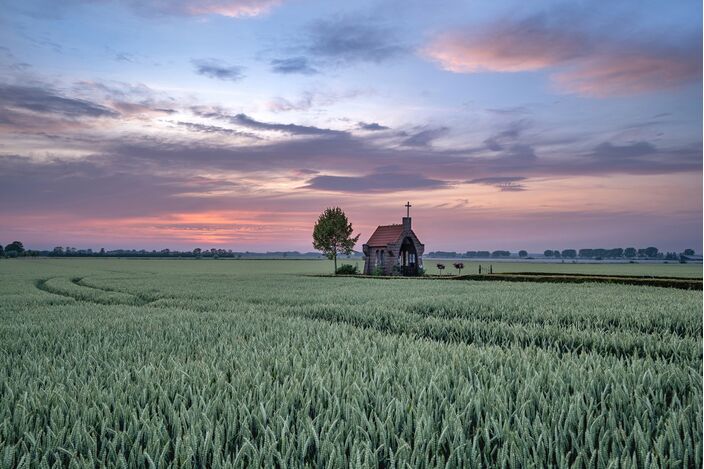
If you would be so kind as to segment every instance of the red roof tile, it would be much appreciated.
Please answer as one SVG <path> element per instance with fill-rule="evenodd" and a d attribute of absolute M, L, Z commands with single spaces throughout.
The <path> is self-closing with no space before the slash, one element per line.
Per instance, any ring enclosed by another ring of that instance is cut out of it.
<path fill-rule="evenodd" d="M 403 232 L 403 225 L 399 224 L 394 225 L 378 226 L 366 244 L 370 246 L 385 246 L 390 243 L 397 242 Z"/>

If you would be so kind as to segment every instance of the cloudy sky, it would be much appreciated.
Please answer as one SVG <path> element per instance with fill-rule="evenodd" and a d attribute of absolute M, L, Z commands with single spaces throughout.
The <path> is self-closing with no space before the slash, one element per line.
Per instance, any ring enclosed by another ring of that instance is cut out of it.
<path fill-rule="evenodd" d="M 702 10 L 701 1 L 452 1 L 387 0 L 343 2 L 304 0 L 0 0 L 0 243 L 20 239 L 30 247 L 223 248 L 237 250 L 311 250 L 311 230 L 318 213 L 327 206 L 341 205 L 364 241 L 378 224 L 398 223 L 410 199 L 416 232 L 429 250 L 581 248 L 654 245 L 666 250 L 702 247 Z"/>

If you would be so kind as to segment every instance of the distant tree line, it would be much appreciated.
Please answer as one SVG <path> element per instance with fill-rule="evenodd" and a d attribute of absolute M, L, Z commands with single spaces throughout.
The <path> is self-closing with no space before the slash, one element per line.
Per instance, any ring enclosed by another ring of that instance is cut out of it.
<path fill-rule="evenodd" d="M 90 249 L 78 249 L 70 247 L 57 247 L 46 254 L 51 257 L 139 257 L 162 258 L 233 258 L 237 259 L 252 258 L 320 258 L 322 254 L 315 252 L 310 252 L 302 253 L 298 251 L 252 252 L 248 251 L 242 252 L 215 248 L 207 249 L 198 248 L 188 251 L 172 250 L 168 249 L 154 250 L 119 249 L 111 250 L 100 249 L 99 251 L 94 251 Z"/>
<path fill-rule="evenodd" d="M 683 256 L 694 256 L 696 252 L 692 249 L 685 249 L 682 253 L 672 252 L 661 253 L 656 247 L 636 248 L 630 247 L 628 248 L 614 248 L 610 249 L 598 248 L 593 248 L 554 250 L 545 250 L 542 255 L 546 258 L 571 259 L 592 259 L 596 260 L 611 259 L 652 259 L 675 260 L 679 259 Z M 475 258 L 481 259 L 496 258 L 508 258 L 512 256 L 511 251 L 499 250 L 494 251 L 467 251 L 463 253 L 451 251 L 436 251 L 428 253 L 426 257 L 433 258 L 466 258 L 470 259 Z M 518 258 L 527 258 L 529 255 L 526 250 L 521 250 L 517 252 Z"/>
<path fill-rule="evenodd" d="M 464 253 L 460 253 L 452 251 L 436 251 L 428 253 L 426 256 L 432 258 L 506 258 L 511 256 L 510 251 L 500 250 L 495 251 L 468 251 Z"/>
<path fill-rule="evenodd" d="M 207 249 L 197 248 L 187 251 L 165 249 L 159 250 L 132 249 L 98 250 L 58 246 L 50 250 L 40 250 L 26 249 L 21 241 L 14 241 L 4 246 L 0 243 L 0 257 L 12 258 L 45 256 L 50 257 L 138 257 L 161 258 L 194 258 L 277 259 L 320 259 L 326 257 L 319 252 L 279 251 L 257 252 L 240 252 L 215 248 Z M 609 249 L 595 248 L 553 250 L 544 250 L 543 257 L 551 259 L 591 259 L 595 260 L 614 259 L 636 259 L 681 260 L 686 256 L 695 256 L 695 249 L 686 249 L 682 252 L 660 252 L 657 247 L 638 248 L 630 247 Z M 425 255 L 429 258 L 462 259 L 505 259 L 513 256 L 512 252 L 505 250 L 493 251 L 467 251 L 463 253 L 452 251 L 435 251 Z M 529 258 L 527 250 L 520 250 L 515 254 L 520 258 Z M 353 251 L 347 258 L 361 258 L 361 253 Z"/>
<path fill-rule="evenodd" d="M 694 249 L 685 249 L 682 253 L 670 252 L 664 253 L 659 251 L 657 247 L 639 248 L 630 247 L 626 248 L 613 248 L 609 249 L 601 248 L 585 248 L 577 250 L 573 249 L 557 250 L 548 250 L 544 251 L 544 257 L 565 258 L 574 259 L 574 258 L 599 260 L 604 259 L 633 259 L 637 258 L 644 259 L 669 259 L 673 260 L 677 259 L 681 256 L 691 256 L 695 254 Z"/>
<path fill-rule="evenodd" d="M 80 249 L 68 246 L 58 246 L 50 250 L 40 250 L 26 249 L 21 241 L 15 241 L 3 247 L 0 243 L 0 257 L 12 258 L 17 257 L 34 257 L 38 256 L 55 257 L 137 257 L 160 258 L 205 258 L 264 259 L 268 258 L 275 259 L 320 259 L 324 257 L 320 252 L 281 251 L 255 252 L 246 251 L 242 252 L 214 248 L 208 249 L 196 248 L 192 250 L 184 251 L 166 249 L 156 250 L 117 249 L 113 250 L 107 250 L 103 248 L 99 250 L 87 249 Z M 352 253 L 349 257 L 358 257 L 360 253 Z"/>

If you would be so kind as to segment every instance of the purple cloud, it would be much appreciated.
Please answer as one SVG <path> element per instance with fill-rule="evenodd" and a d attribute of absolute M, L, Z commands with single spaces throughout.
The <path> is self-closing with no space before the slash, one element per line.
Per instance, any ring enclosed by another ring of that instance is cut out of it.
<path fill-rule="evenodd" d="M 294 57 L 283 59 L 275 59 L 271 61 L 272 72 L 283 74 L 295 74 L 312 75 L 320 72 L 312 66 L 306 57 L 298 56 L 300 57 Z"/>
<path fill-rule="evenodd" d="M 28 86 L 1 84 L 0 89 L 0 105 L 4 114 L 22 111 L 54 115 L 69 118 L 80 118 L 117 117 L 118 113 L 102 105 L 85 100 L 66 97 L 51 89 L 38 86 Z"/>
<path fill-rule="evenodd" d="M 376 131 L 389 130 L 389 127 L 381 125 L 381 124 L 375 122 L 371 123 L 359 122 L 358 124 L 358 128 L 362 130 L 372 131 Z"/>
<path fill-rule="evenodd" d="M 422 54 L 440 64 L 442 68 L 456 73 L 549 71 L 553 81 L 562 91 L 597 97 L 635 94 L 672 88 L 701 81 L 702 69 L 702 52 L 700 39 L 692 36 L 674 44 L 643 33 L 640 41 L 618 37 L 618 32 L 589 32 L 584 26 L 584 22 L 578 13 L 561 11 L 557 14 L 541 14 L 518 20 L 506 18 L 484 26 L 449 30 L 438 35 L 421 50 Z"/>
<path fill-rule="evenodd" d="M 402 143 L 404 146 L 415 147 L 427 147 L 435 140 L 448 133 L 449 129 L 448 127 L 440 127 L 436 128 L 432 128 L 419 131 L 407 137 Z"/>
<path fill-rule="evenodd" d="M 445 187 L 449 185 L 444 181 L 422 177 L 417 175 L 400 173 L 375 173 L 362 176 L 341 176 L 321 175 L 310 179 L 305 187 L 311 189 L 328 191 L 361 193 L 368 192 L 387 192 L 417 189 L 437 189 Z"/>
<path fill-rule="evenodd" d="M 228 65 L 223 62 L 216 59 L 195 59 L 191 61 L 195 67 L 196 73 L 214 79 L 230 81 L 240 81 L 244 76 L 243 72 L 245 68 L 233 65 Z"/>
<path fill-rule="evenodd" d="M 318 21 L 309 28 L 309 42 L 306 48 L 308 53 L 320 58 L 343 62 L 373 62 L 378 63 L 399 56 L 408 50 L 397 38 L 393 30 L 370 19 L 347 16 Z"/>

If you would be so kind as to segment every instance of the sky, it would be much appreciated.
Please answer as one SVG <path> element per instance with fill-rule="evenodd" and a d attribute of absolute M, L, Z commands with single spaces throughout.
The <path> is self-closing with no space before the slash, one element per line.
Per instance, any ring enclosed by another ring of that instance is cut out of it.
<path fill-rule="evenodd" d="M 657 246 L 662 250 L 702 249 L 702 3 L 694 0 L 536 1 L 396 0 L 347 2 L 324 0 L 0 0 L 0 243 L 21 240 L 29 249 L 61 246 L 152 249 L 312 250 L 312 227 L 323 209 L 340 205 L 360 236 L 359 250 L 377 225 L 399 223 L 410 200 L 414 229 L 427 250 L 528 250 Z"/>

